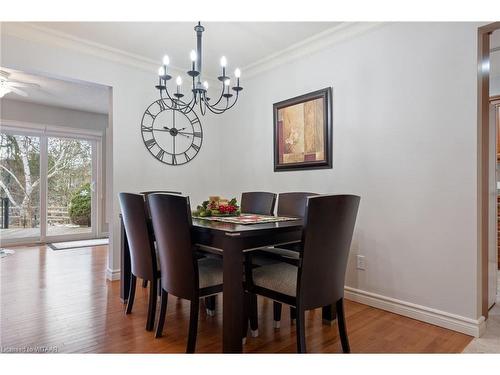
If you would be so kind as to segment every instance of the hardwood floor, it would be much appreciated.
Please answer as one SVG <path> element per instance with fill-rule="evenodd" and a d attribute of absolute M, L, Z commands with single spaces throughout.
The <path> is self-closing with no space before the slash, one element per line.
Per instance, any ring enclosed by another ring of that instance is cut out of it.
<path fill-rule="evenodd" d="M 4 352 L 40 347 L 50 351 L 73 353 L 184 353 L 188 332 L 189 304 L 174 297 L 169 297 L 167 315 L 163 338 L 154 339 L 154 332 L 145 331 L 147 307 L 147 290 L 138 285 L 133 313 L 129 315 L 124 314 L 125 305 L 119 300 L 119 282 L 105 281 L 107 246 L 59 251 L 53 251 L 45 246 L 25 248 L 16 248 L 16 254 L 0 259 L 1 289 L 1 347 Z M 346 318 L 352 353 L 460 353 L 470 341 L 471 337 L 357 303 L 346 301 Z M 296 348 L 295 335 L 295 325 L 290 325 L 288 309 L 284 309 L 280 331 L 272 328 L 272 301 L 259 298 L 259 338 L 248 337 L 244 352 L 261 353 L 294 353 Z M 327 326 L 322 324 L 320 309 L 306 313 L 306 330 L 308 351 L 320 353 L 341 353 L 337 325 Z M 222 329 L 221 296 L 215 318 L 207 316 L 202 302 L 196 353 L 220 353 Z"/>

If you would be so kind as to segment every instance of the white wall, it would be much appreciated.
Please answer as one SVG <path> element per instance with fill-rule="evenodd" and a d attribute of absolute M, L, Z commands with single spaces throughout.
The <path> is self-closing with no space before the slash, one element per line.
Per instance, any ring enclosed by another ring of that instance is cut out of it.
<path fill-rule="evenodd" d="M 108 125 L 108 116 L 104 114 L 82 111 L 39 104 L 9 99 L 6 97 L 0 100 L 1 106 L 1 117 L 5 119 L 42 124 L 48 124 L 57 126 L 104 131 Z"/>
<path fill-rule="evenodd" d="M 119 213 L 116 192 L 156 188 L 177 189 L 191 195 L 196 202 L 215 192 L 230 196 L 245 190 L 343 192 L 359 194 L 362 198 L 347 279 L 347 286 L 366 292 L 441 311 L 450 316 L 475 320 L 481 315 L 478 306 L 476 182 L 477 170 L 476 121 L 477 25 L 458 23 L 419 23 L 414 24 L 389 24 L 296 61 L 289 62 L 252 78 L 244 78 L 245 86 L 239 105 L 223 116 L 203 118 L 205 141 L 200 155 L 186 166 L 173 168 L 162 165 L 151 157 L 143 145 L 139 132 L 140 118 L 146 106 L 156 98 L 154 89 L 155 71 L 147 72 L 61 47 L 21 39 L 4 33 L 2 37 L 2 65 L 19 70 L 43 72 L 113 86 L 113 150 L 114 218 Z M 272 103 L 331 85 L 334 93 L 334 123 L 333 170 L 273 173 Z M 115 219 L 111 269 L 119 269 L 118 238 L 118 221 Z M 357 253 L 366 255 L 367 270 L 357 271 L 352 260 Z"/>
<path fill-rule="evenodd" d="M 436 24 L 418 23 L 385 25 L 349 41 L 332 46 L 298 61 L 292 61 L 253 78 L 246 78 L 240 105 L 224 118 L 224 127 L 230 143 L 225 143 L 221 152 L 233 156 L 225 158 L 223 167 L 230 171 L 223 192 L 259 189 L 273 191 L 312 191 L 324 193 L 352 193 L 361 195 L 361 203 L 347 277 L 347 285 L 354 288 L 466 317 L 477 319 L 480 315 L 477 309 L 476 156 L 477 24 Z M 333 169 L 297 172 L 273 172 L 273 103 L 328 86 L 333 86 Z M 355 270 L 354 254 L 366 255 L 367 270 Z"/>
<path fill-rule="evenodd" d="M 119 270 L 119 208 L 117 192 L 127 191 L 132 192 L 155 189 L 169 189 L 178 190 L 191 196 L 194 201 L 201 201 L 210 193 L 218 192 L 219 180 L 219 127 L 215 117 L 207 116 L 203 119 L 204 141 L 202 149 L 196 158 L 187 165 L 173 168 L 166 166 L 153 158 L 144 146 L 140 132 L 140 124 L 143 113 L 149 104 L 158 98 L 154 86 L 157 80 L 156 69 L 149 71 L 81 52 L 70 46 L 63 40 L 46 39 L 38 33 L 12 31 L 4 22 L 1 26 L 1 54 L 0 65 L 5 67 L 32 73 L 46 74 L 54 77 L 67 78 L 105 85 L 112 87 L 113 106 L 112 111 L 113 155 L 113 212 L 114 222 L 110 232 L 113 251 L 109 252 L 108 266 L 110 272 Z"/>

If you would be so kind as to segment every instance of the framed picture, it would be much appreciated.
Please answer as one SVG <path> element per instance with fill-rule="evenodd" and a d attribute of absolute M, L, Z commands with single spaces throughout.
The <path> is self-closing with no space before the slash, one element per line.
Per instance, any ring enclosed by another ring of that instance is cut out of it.
<path fill-rule="evenodd" d="M 273 104 L 274 118 L 274 171 L 306 170 L 311 169 L 332 168 L 332 88 L 327 88 Z"/>

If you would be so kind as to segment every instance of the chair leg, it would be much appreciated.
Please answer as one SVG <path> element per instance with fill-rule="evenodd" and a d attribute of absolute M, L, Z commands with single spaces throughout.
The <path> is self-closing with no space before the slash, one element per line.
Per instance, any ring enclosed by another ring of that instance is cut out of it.
<path fill-rule="evenodd" d="M 197 332 L 198 321 L 199 303 L 199 299 L 197 298 L 190 302 L 190 314 L 189 333 L 187 346 L 186 353 L 193 353 L 195 352 Z"/>
<path fill-rule="evenodd" d="M 126 314 L 130 314 L 132 311 L 134 300 L 135 298 L 136 282 L 137 279 L 135 275 L 131 274 L 130 281 L 130 288 L 129 293 L 126 310 Z"/>
<path fill-rule="evenodd" d="M 251 304 L 250 299 L 250 294 L 246 292 L 244 294 L 243 319 L 243 325 L 242 334 L 243 344 L 245 344 L 249 326 L 249 314 L 250 316 L 249 309 Z"/>
<path fill-rule="evenodd" d="M 290 319 L 292 325 L 296 319 L 296 308 L 292 306 L 291 305 L 289 309 L 290 313 Z"/>
<path fill-rule="evenodd" d="M 161 337 L 163 333 L 163 329 L 166 315 L 168 298 L 168 294 L 162 287 L 161 289 L 161 300 L 160 311 L 157 326 L 155 337 L 155 338 L 159 338 Z"/>
<path fill-rule="evenodd" d="M 216 295 L 212 295 L 214 296 L 205 297 L 205 300 L 206 312 L 208 316 L 215 316 L 216 300 Z"/>
<path fill-rule="evenodd" d="M 252 337 L 258 337 L 258 314 L 257 295 L 255 294 L 250 294 L 249 297 L 249 302 L 250 306 L 249 311 L 249 315 L 251 334 Z"/>
<path fill-rule="evenodd" d="M 281 314 L 282 308 L 282 304 L 278 302 L 274 301 L 273 302 L 273 313 L 274 317 L 273 326 L 275 329 L 279 329 L 280 328 Z"/>
<path fill-rule="evenodd" d="M 147 288 L 148 284 L 148 280 L 143 280 L 142 282 L 142 286 L 143 288 Z"/>
<path fill-rule="evenodd" d="M 344 309 L 343 298 L 342 298 L 336 302 L 337 317 L 338 323 L 339 334 L 340 336 L 342 348 L 344 353 L 350 353 L 350 347 L 346 328 L 345 315 Z"/>
<path fill-rule="evenodd" d="M 155 281 L 151 281 L 150 284 L 149 301 L 148 312 L 148 316 L 146 326 L 146 330 L 149 331 L 153 331 L 154 327 L 156 310 L 157 296 L 157 284 Z"/>
<path fill-rule="evenodd" d="M 305 327 L 305 312 L 303 309 L 297 308 L 296 325 L 297 347 L 297 353 L 306 353 Z"/>

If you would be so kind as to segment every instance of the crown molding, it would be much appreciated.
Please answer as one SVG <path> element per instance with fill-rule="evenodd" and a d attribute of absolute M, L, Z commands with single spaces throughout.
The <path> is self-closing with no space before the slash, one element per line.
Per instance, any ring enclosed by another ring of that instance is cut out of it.
<path fill-rule="evenodd" d="M 143 56 L 84 39 L 62 32 L 41 26 L 23 22 L 1 23 L 2 33 L 26 40 L 57 46 L 65 48 L 150 72 L 156 73 L 160 62 Z M 382 22 L 345 22 L 319 33 L 244 67 L 243 71 L 247 79 L 283 64 L 317 52 L 329 46 L 355 37 L 382 25 Z M 178 74 L 183 74 L 185 70 L 171 65 L 169 69 Z M 217 81 L 215 77 L 206 77 L 211 81 Z"/>
<path fill-rule="evenodd" d="M 57 46 L 93 56 L 121 64 L 126 65 L 156 74 L 161 62 L 136 54 L 78 37 L 42 26 L 21 22 L 10 22 L 1 24 L 2 30 L 4 34 L 31 41 Z M 185 70 L 175 66 L 169 66 L 169 70 L 181 75 Z"/>
<path fill-rule="evenodd" d="M 342 22 L 341 24 L 314 35 L 266 57 L 242 68 L 246 78 L 252 77 L 277 67 L 281 65 L 309 55 L 319 51 L 337 43 L 342 42 L 360 35 L 385 24 L 381 22 Z"/>

